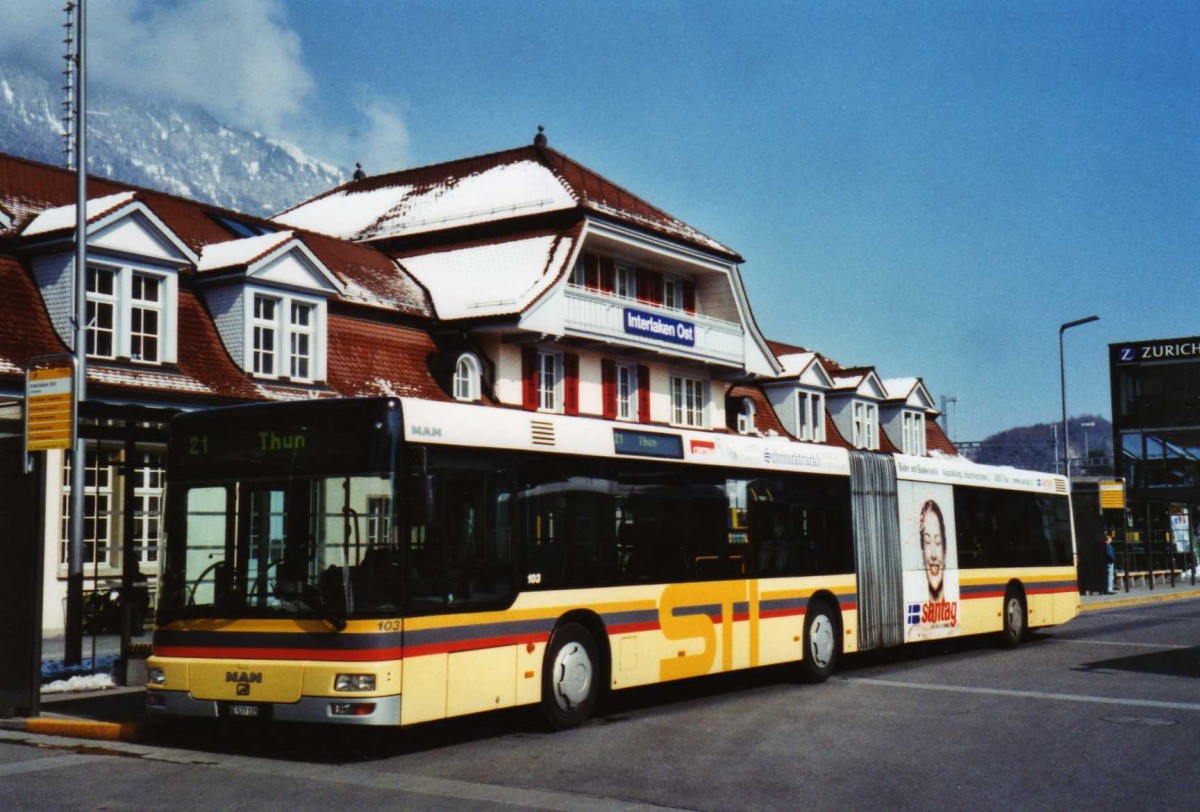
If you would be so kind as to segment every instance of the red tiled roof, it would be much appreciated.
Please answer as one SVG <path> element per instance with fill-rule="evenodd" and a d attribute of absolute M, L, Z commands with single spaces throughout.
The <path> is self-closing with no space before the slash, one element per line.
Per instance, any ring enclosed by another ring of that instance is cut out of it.
<path fill-rule="evenodd" d="M 453 399 L 435 382 L 429 366 L 430 357 L 437 349 L 429 334 L 422 330 L 358 319 L 331 315 L 329 322 L 328 384 L 339 394 L 347 397 L 378 395 L 402 396 L 444 401 Z"/>
<path fill-rule="evenodd" d="M 417 318 L 432 318 L 432 308 L 425 291 L 387 256 L 374 248 L 328 237 L 317 233 L 296 229 L 296 234 L 321 261 L 348 286 L 347 300 L 392 310 Z M 198 255 L 206 245 L 238 239 L 214 218 L 220 216 L 272 229 L 280 229 L 279 225 L 260 218 L 163 193 L 89 176 L 88 185 L 89 199 L 131 190 L 191 249 Z M 67 170 L 0 153 L 0 204 L 14 215 L 13 232 L 18 233 L 42 210 L 75 203 L 75 174 Z"/>
<path fill-rule="evenodd" d="M 752 384 L 739 384 L 731 387 L 727 395 L 727 401 L 736 398 L 750 398 L 754 405 L 754 416 L 755 428 L 765 435 L 775 434 L 794 439 L 783 425 L 771 404 L 759 386 Z"/>
<path fill-rule="evenodd" d="M 947 436 L 939 423 L 935 420 L 927 419 L 925 422 L 927 451 L 931 453 L 935 451 L 954 456 L 960 455 L 957 449 Z"/>
<path fill-rule="evenodd" d="M 0 288 L 3 292 L 4 312 L 0 322 L 0 370 L 10 365 L 18 369 L 26 368 L 31 357 L 39 355 L 66 352 L 66 347 L 54 329 L 41 296 L 33 280 L 15 259 L 0 256 Z"/>

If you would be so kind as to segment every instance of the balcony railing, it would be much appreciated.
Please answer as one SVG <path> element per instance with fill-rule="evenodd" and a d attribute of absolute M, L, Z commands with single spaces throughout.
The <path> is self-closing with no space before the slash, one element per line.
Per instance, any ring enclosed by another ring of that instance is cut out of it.
<path fill-rule="evenodd" d="M 744 361 L 744 333 L 741 325 L 701 315 L 672 310 L 632 299 L 624 299 L 570 285 L 566 290 L 566 327 L 569 331 L 588 334 L 635 346 L 650 347 L 675 354 L 742 365 Z"/>

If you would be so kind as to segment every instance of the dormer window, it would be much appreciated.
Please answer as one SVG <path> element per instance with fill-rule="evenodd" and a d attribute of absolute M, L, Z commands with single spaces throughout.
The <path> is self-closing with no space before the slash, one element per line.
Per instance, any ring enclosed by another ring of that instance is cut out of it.
<path fill-rule="evenodd" d="M 253 293 L 253 314 L 250 322 L 251 338 L 251 371 L 256 375 L 271 378 L 285 376 L 297 381 L 308 382 L 318 379 L 317 362 L 321 352 L 319 337 L 323 334 L 318 331 L 320 315 L 325 307 L 322 300 L 302 298 L 294 294 L 275 294 Z"/>
<path fill-rule="evenodd" d="M 825 406 L 824 393 L 800 391 L 797 395 L 798 426 L 797 435 L 798 439 L 820 442 L 825 442 Z"/>
<path fill-rule="evenodd" d="M 861 401 L 854 401 L 852 409 L 852 443 L 855 447 L 863 449 L 874 450 L 879 448 L 879 439 L 878 408 L 877 404 Z"/>
<path fill-rule="evenodd" d="M 174 360 L 167 340 L 167 331 L 173 310 L 170 306 L 175 296 L 175 278 L 173 274 L 152 273 L 126 266 L 89 265 L 87 280 L 87 355 L 99 359 L 129 359 L 135 362 L 155 364 Z"/>
<path fill-rule="evenodd" d="M 481 365 L 478 358 L 472 353 L 463 353 L 457 360 L 453 380 L 453 394 L 456 400 L 467 402 L 474 402 L 480 400 Z"/>
<path fill-rule="evenodd" d="M 616 263 L 614 284 L 615 288 L 615 294 L 618 298 L 625 299 L 636 299 L 636 270 L 631 266 Z"/>
<path fill-rule="evenodd" d="M 902 452 L 909 455 L 922 456 L 926 454 L 925 427 L 925 417 L 923 413 L 905 411 L 902 415 Z"/>
<path fill-rule="evenodd" d="M 737 420 L 736 427 L 739 434 L 747 435 L 756 433 L 755 418 L 756 411 L 752 398 L 742 398 L 739 411 L 737 415 Z"/>

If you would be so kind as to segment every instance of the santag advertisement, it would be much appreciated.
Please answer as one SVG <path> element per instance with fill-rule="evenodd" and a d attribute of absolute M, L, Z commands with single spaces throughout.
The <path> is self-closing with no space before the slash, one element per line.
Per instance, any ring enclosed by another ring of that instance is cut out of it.
<path fill-rule="evenodd" d="M 900 509 L 906 640 L 920 640 L 960 635 L 961 608 L 952 487 L 948 485 L 902 481 L 898 483 Z"/>

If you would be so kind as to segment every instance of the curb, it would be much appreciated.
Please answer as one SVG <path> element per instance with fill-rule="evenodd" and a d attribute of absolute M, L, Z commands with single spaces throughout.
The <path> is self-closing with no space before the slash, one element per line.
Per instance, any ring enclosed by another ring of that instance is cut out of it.
<path fill-rule="evenodd" d="M 0 729 L 11 730 L 33 734 L 106 741 L 119 741 L 133 744 L 140 740 L 141 723 L 120 723 L 66 718 L 44 717 L 0 720 Z"/>
<path fill-rule="evenodd" d="M 1200 598 L 1200 589 L 1176 592 L 1160 595 L 1142 595 L 1099 602 L 1080 604 L 1079 613 L 1092 612 L 1118 608 L 1188 599 Z"/>

